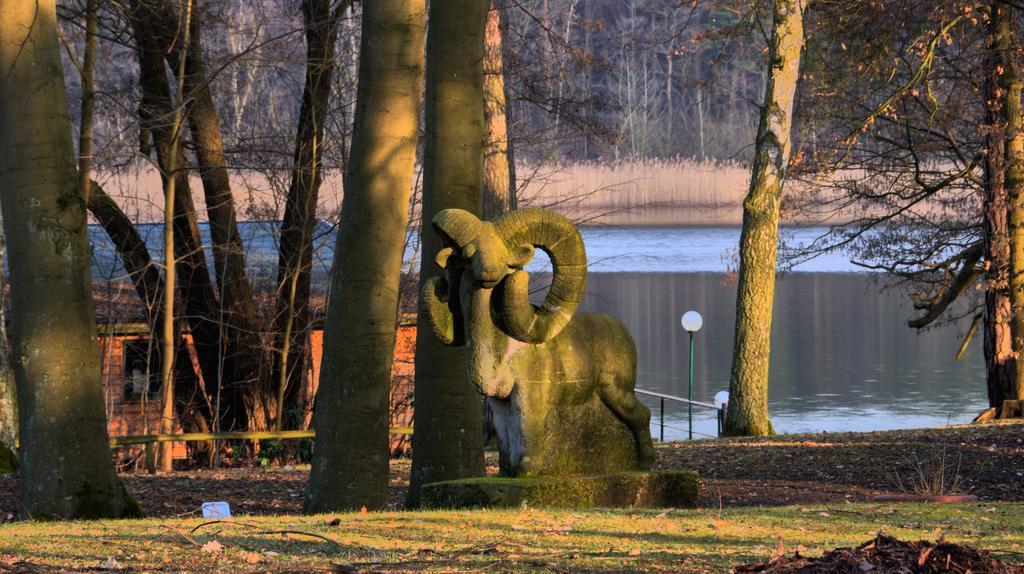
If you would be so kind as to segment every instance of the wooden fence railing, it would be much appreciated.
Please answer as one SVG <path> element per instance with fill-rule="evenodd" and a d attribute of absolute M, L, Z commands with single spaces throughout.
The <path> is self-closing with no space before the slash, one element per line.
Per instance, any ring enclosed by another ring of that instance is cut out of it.
<path fill-rule="evenodd" d="M 156 469 L 154 444 L 164 442 L 194 442 L 216 440 L 251 440 L 272 439 L 283 440 L 294 439 L 315 438 L 315 430 L 288 430 L 286 431 L 244 432 L 199 433 L 159 434 L 117 436 L 110 437 L 110 443 L 112 447 L 120 447 L 138 445 L 144 445 L 144 459 L 147 470 L 152 474 Z M 412 435 L 413 429 L 409 427 L 390 428 L 390 434 L 403 435 Z"/>

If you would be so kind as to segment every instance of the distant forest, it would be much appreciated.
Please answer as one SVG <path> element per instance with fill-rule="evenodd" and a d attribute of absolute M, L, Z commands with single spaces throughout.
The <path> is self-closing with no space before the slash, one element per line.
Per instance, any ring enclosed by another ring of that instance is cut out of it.
<path fill-rule="evenodd" d="M 721 3 L 694 3 L 663 0 L 632 0 L 621 2 L 587 2 L 579 0 L 506 0 L 503 7 L 504 42 L 513 144 L 519 161 L 601 161 L 678 158 L 749 160 L 757 122 L 757 106 L 764 90 L 763 37 L 752 28 L 753 16 Z M 305 44 L 299 3 L 285 0 L 210 0 L 196 4 L 212 91 L 222 121 L 226 149 L 234 168 L 278 166 L 287 174 L 302 92 Z M 140 130 L 133 102 L 138 102 L 138 66 L 131 48 L 130 25 L 106 3 L 101 3 L 100 35 L 109 41 L 99 41 L 96 75 L 98 85 L 96 123 L 97 167 L 109 169 L 128 163 L 140 147 Z M 354 110 L 361 5 L 354 3 L 339 29 L 334 92 L 327 127 L 325 167 L 343 168 Z M 70 1 L 60 9 L 66 47 L 77 55 L 81 50 L 81 6 Z M 64 58 L 70 108 L 77 115 L 80 96 L 79 76 L 71 58 Z"/>

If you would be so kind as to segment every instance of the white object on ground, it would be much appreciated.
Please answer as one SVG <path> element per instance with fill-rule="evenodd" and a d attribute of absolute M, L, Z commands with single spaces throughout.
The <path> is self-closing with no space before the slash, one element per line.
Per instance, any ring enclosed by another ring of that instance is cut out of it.
<path fill-rule="evenodd" d="M 230 518 L 231 516 L 230 508 L 228 503 L 223 501 L 219 501 L 217 502 L 206 502 L 202 504 L 203 517 L 209 519 L 226 518 Z"/>

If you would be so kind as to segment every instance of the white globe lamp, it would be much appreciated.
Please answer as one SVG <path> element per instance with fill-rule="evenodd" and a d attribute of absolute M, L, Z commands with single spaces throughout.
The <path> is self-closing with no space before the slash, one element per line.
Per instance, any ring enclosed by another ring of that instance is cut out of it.
<path fill-rule="evenodd" d="M 682 315 L 681 320 L 682 327 L 688 332 L 693 333 L 698 331 L 701 329 L 703 321 L 701 315 L 696 311 L 691 310 Z"/>
<path fill-rule="evenodd" d="M 701 329 L 703 321 L 702 316 L 697 311 L 691 310 L 684 313 L 681 318 L 681 326 L 689 333 L 689 368 L 688 391 L 688 410 L 689 430 L 688 435 L 691 441 L 693 437 L 692 410 L 693 372 L 693 359 L 694 351 L 693 338 L 695 333 Z"/>

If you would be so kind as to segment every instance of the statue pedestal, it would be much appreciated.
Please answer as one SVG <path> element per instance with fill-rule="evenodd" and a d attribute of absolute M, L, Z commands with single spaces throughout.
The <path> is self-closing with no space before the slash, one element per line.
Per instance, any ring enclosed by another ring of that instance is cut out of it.
<path fill-rule="evenodd" d="M 432 483 L 423 486 L 421 503 L 424 508 L 518 507 L 525 505 L 532 507 L 589 508 L 600 507 L 683 508 L 696 506 L 698 497 L 698 482 L 696 473 L 687 471 L 630 471 L 591 476 L 571 476 L 531 478 L 482 477 Z"/>

